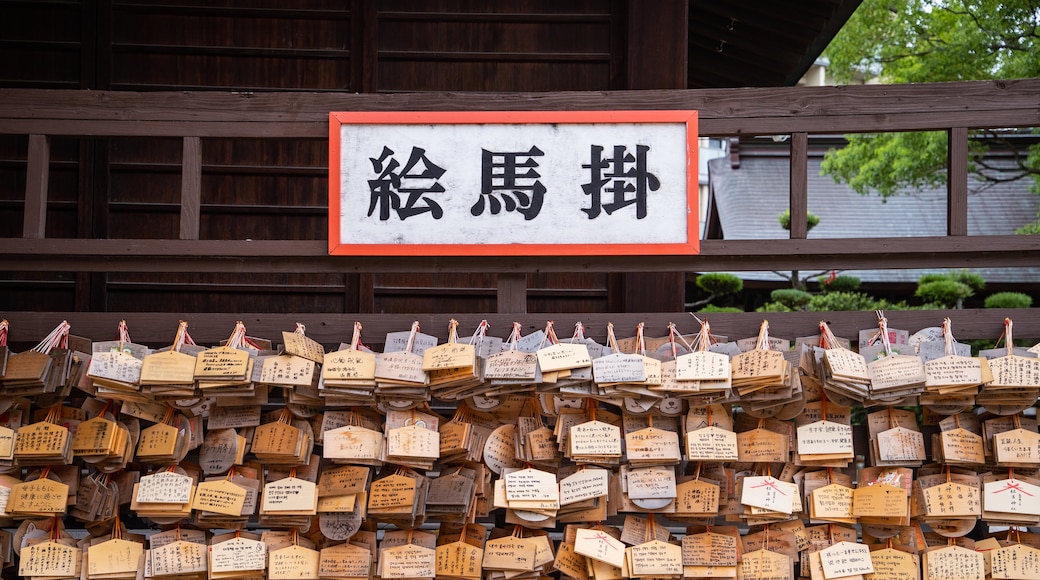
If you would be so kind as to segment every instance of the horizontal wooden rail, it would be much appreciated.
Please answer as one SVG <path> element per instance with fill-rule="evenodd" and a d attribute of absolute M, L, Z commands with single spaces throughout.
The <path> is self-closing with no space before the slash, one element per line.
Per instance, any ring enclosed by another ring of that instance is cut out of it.
<path fill-rule="evenodd" d="M 296 322 L 304 323 L 308 336 L 328 346 L 350 341 L 354 321 L 362 322 L 365 344 L 381 344 L 387 332 L 407 331 L 413 321 L 419 321 L 422 332 L 446 340 L 449 319 L 458 319 L 460 335 L 473 331 L 482 319 L 490 323 L 489 335 L 505 337 L 514 321 L 522 323 L 524 334 L 544 328 L 548 320 L 553 320 L 558 336 L 570 336 L 574 323 L 583 322 L 587 336 L 601 342 L 605 339 L 607 322 L 613 322 L 618 337 L 634 335 L 638 324 L 644 322 L 647 336 L 667 336 L 667 326 L 672 321 L 684 335 L 700 329 L 697 320 L 687 313 L 592 314 L 588 313 L 516 314 L 365 314 L 319 313 L 274 314 L 264 313 L 154 313 L 0 312 L 11 324 L 9 341 L 22 344 L 38 342 L 64 319 L 72 325 L 71 334 L 97 340 L 114 340 L 119 320 L 126 320 L 135 342 L 157 346 L 171 343 L 179 320 L 187 320 L 191 337 L 200 344 L 209 345 L 227 339 L 238 320 L 243 322 L 249 335 L 280 342 L 281 332 L 294 330 Z M 757 335 L 761 321 L 768 318 L 770 336 L 792 339 L 818 334 L 820 321 L 825 320 L 836 335 L 854 340 L 862 329 L 877 328 L 875 312 L 793 312 L 789 313 L 725 313 L 701 315 L 708 319 L 713 333 L 735 339 Z M 1015 338 L 1040 339 L 1040 318 L 1033 309 L 969 309 L 964 310 L 904 311 L 886 311 L 890 328 L 907 330 L 913 333 L 923 328 L 940 326 L 945 316 L 951 319 L 953 335 L 960 340 L 982 339 L 997 340 L 1001 335 L 1005 317 L 1013 319 Z"/>
<path fill-rule="evenodd" d="M 0 134 L 92 135 L 94 130 L 117 135 L 151 135 L 198 136 L 219 135 L 230 137 L 326 137 L 329 111 L 620 110 L 693 109 L 699 112 L 701 134 L 759 134 L 830 131 L 835 132 L 923 130 L 956 127 L 979 128 L 1040 126 L 1040 79 L 892 85 L 671 90 L 647 90 L 532 93 L 434 93 L 368 94 L 281 92 L 188 92 L 78 91 L 35 89 L 0 89 Z M 295 127 L 299 129 L 283 135 L 277 133 Z M 212 128 L 207 134 L 197 131 L 202 127 Z"/>
<path fill-rule="evenodd" d="M 703 240 L 699 256 L 473 257 L 433 257 L 403 256 L 390 260 L 381 257 L 329 256 L 325 241 L 119 240 L 37 239 L 7 239 L 0 243 L 0 271 L 166 272 L 363 273 L 470 273 L 607 272 L 647 272 L 768 271 L 780 269 L 816 270 L 837 269 L 896 269 L 921 268 L 1036 267 L 1040 262 L 1040 236 L 1002 236 L 773 240 Z"/>

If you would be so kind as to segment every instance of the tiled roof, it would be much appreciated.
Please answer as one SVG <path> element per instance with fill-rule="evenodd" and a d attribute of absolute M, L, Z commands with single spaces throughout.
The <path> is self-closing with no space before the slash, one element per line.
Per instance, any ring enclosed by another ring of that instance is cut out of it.
<path fill-rule="evenodd" d="M 820 222 L 807 234 L 810 239 L 830 238 L 942 236 L 946 234 L 946 193 L 944 189 L 915 192 L 889 197 L 886 201 L 877 195 L 860 195 L 828 176 L 820 174 L 821 156 L 810 156 L 808 163 L 808 210 L 820 218 Z M 780 226 L 777 216 L 789 207 L 789 159 L 785 156 L 742 156 L 739 169 L 732 168 L 727 157 L 709 161 L 709 179 L 713 193 L 713 200 L 724 239 L 775 239 L 788 237 L 788 232 Z M 1015 229 L 1036 219 L 1040 197 L 1028 191 L 1030 180 L 996 184 L 981 192 L 981 182 L 973 180 L 969 183 L 968 235 L 990 235 L 1013 234 Z M 871 270 L 845 272 L 871 282 L 913 282 L 923 273 L 937 270 Z M 983 269 L 974 270 L 992 282 L 1040 282 L 1040 269 Z M 739 273 L 746 279 L 778 279 L 770 273 Z"/>

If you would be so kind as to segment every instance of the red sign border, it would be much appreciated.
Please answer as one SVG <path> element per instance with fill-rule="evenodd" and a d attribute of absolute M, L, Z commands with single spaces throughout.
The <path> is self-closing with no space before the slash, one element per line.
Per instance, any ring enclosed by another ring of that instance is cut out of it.
<path fill-rule="evenodd" d="M 329 119 L 328 239 L 330 255 L 378 256 L 574 256 L 695 255 L 699 253 L 698 156 L 698 116 L 695 110 L 625 110 L 621 111 L 507 111 L 485 112 L 330 112 Z M 341 184 L 340 145 L 341 126 L 347 124 L 553 124 L 628 123 L 684 123 L 686 127 L 687 153 L 687 241 L 682 243 L 568 244 L 347 244 L 340 239 Z"/>

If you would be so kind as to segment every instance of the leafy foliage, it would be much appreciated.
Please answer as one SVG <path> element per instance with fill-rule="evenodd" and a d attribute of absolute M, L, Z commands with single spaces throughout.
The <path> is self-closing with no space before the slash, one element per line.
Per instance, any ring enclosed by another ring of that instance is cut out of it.
<path fill-rule="evenodd" d="M 828 279 L 821 279 L 820 284 L 820 290 L 825 293 L 830 292 L 855 292 L 860 286 L 861 282 L 860 278 L 849 275 L 839 275 Z"/>
<path fill-rule="evenodd" d="M 773 301 L 782 304 L 790 310 L 801 310 L 809 303 L 813 296 L 809 293 L 801 290 L 783 288 L 785 289 L 777 289 L 772 291 L 770 296 Z"/>
<path fill-rule="evenodd" d="M 951 280 L 962 283 L 968 286 L 973 290 L 977 291 L 985 288 L 985 279 L 979 274 L 963 269 L 959 270 L 955 270 L 945 273 L 930 273 L 922 275 L 918 280 L 918 286 L 933 282 L 940 281 Z"/>
<path fill-rule="evenodd" d="M 714 272 L 716 273 L 706 273 L 697 277 L 696 281 L 696 285 L 704 291 L 714 296 L 721 296 L 740 292 L 743 288 L 743 280 L 734 274 Z"/>
<path fill-rule="evenodd" d="M 1030 308 L 1032 304 L 1032 298 L 1027 294 L 1016 292 L 1000 292 L 991 295 L 986 298 L 984 302 L 985 308 Z"/>
<path fill-rule="evenodd" d="M 880 309 L 882 302 L 866 294 L 857 292 L 830 292 L 830 293 L 814 295 L 808 304 L 808 310 L 817 312 L 834 311 L 866 311 Z"/>
<path fill-rule="evenodd" d="M 939 304 L 946 308 L 959 307 L 963 300 L 974 295 L 972 288 L 966 284 L 950 279 L 943 279 L 920 283 L 915 293 L 915 296 L 931 303 Z"/>
<path fill-rule="evenodd" d="M 1035 0 L 865 0 L 825 50 L 831 72 L 839 83 L 852 83 L 875 79 L 890 84 L 1040 77 L 1040 11 Z M 945 185 L 948 147 L 944 131 L 848 135 L 849 146 L 828 152 L 821 171 L 862 194 L 876 193 L 884 198 L 911 190 Z M 971 140 L 972 172 L 990 181 L 1033 177 L 1032 190 L 1040 194 L 1040 145 L 1035 145 L 1019 159 L 1014 173 L 986 171 L 985 145 Z M 1020 233 L 1040 233 L 1040 221 L 1020 229 Z"/>
<path fill-rule="evenodd" d="M 729 307 L 719 306 L 710 304 L 697 311 L 699 313 L 740 313 L 744 311 L 740 308 L 734 307 Z"/>
<path fill-rule="evenodd" d="M 789 231 L 791 227 L 791 218 L 790 209 L 786 209 L 778 215 L 778 220 L 782 228 Z M 807 226 L 807 232 L 819 224 L 820 217 L 810 212 L 806 212 Z"/>
<path fill-rule="evenodd" d="M 722 296 L 737 294 L 743 290 L 743 280 L 738 276 L 728 273 L 714 272 L 712 273 L 705 273 L 698 276 L 695 282 L 698 287 L 703 291 L 708 294 L 707 297 L 685 305 L 686 309 L 691 310 L 696 309 L 705 305 Z M 735 311 L 742 311 L 740 308 Z"/>
<path fill-rule="evenodd" d="M 768 302 L 758 307 L 755 311 L 758 312 L 791 312 L 792 309 L 779 302 Z"/>

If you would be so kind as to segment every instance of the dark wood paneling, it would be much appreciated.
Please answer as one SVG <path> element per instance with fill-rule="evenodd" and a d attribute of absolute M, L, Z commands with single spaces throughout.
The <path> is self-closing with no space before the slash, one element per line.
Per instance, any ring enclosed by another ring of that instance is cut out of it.
<path fill-rule="evenodd" d="M 178 5 L 174 3 L 114 2 L 111 14 L 113 37 L 110 47 L 112 64 L 112 89 L 222 88 L 244 90 L 353 90 L 350 71 L 351 14 L 349 1 L 295 1 L 291 8 L 271 8 L 267 2 L 221 2 Z"/>
<path fill-rule="evenodd" d="M 461 312 L 465 313 L 492 312 L 496 310 L 495 292 L 494 288 L 495 278 L 494 274 L 475 273 L 469 274 L 438 273 L 434 274 L 410 273 L 399 274 L 377 274 L 374 278 L 374 311 L 380 313 L 388 312 L 409 313 L 434 312 Z"/>
<path fill-rule="evenodd" d="M 75 274 L 64 272 L 10 272 L 0 271 L 0 311 L 4 311 L 3 318 L 10 318 L 9 313 L 16 311 L 76 310 L 75 289 Z M 37 341 L 43 338 L 42 334 Z"/>
<path fill-rule="evenodd" d="M 466 2 L 462 1 L 428 2 L 401 1 L 380 3 L 378 19 L 378 87 L 380 91 L 515 91 L 605 90 L 611 88 L 611 5 L 603 2 L 524 0 L 505 3 Z"/>
<path fill-rule="evenodd" d="M 686 74 L 689 0 L 658 0 L 650 11 L 645 4 L 633 1 L 629 3 L 628 18 L 627 89 L 686 89 Z"/>
<path fill-rule="evenodd" d="M 327 145 L 322 141 L 206 139 L 200 141 L 200 200 L 196 235 L 209 240 L 320 239 L 326 236 Z M 139 311 L 169 308 L 175 310 L 223 310 L 238 304 L 263 304 L 265 308 L 342 312 L 347 309 L 346 296 L 359 290 L 355 279 L 349 286 L 342 275 L 325 276 L 302 273 L 288 279 L 257 274 L 253 269 L 221 268 L 203 280 L 169 273 L 130 277 L 111 275 L 107 281 L 104 300 L 113 308 Z M 111 219 L 110 234 L 114 237 L 167 239 L 180 237 L 182 179 L 181 160 L 186 149 L 180 139 L 113 139 L 111 146 L 111 202 L 107 211 Z"/>
<path fill-rule="evenodd" d="M 49 163 L 45 174 L 33 173 L 37 175 L 34 190 L 46 183 L 46 237 L 76 237 L 80 229 L 77 216 L 80 205 L 78 198 L 78 150 L 80 139 L 52 138 L 49 144 Z M 0 138 L 0 220 L 0 237 L 21 237 L 23 233 L 29 165 L 28 160 L 30 148 L 28 136 Z"/>
<path fill-rule="evenodd" d="M 528 274 L 528 312 L 593 312 L 604 313 L 612 310 L 608 302 L 611 290 L 610 283 L 610 274 L 582 272 L 558 273 L 543 272 Z"/>
<path fill-rule="evenodd" d="M 0 6 L 0 86 L 79 89 L 90 86 L 83 77 L 84 45 L 81 39 L 83 20 L 91 15 L 92 2 L 62 1 L 51 1 L 45 2 L 29 0 L 16 1 L 6 0 Z"/>
<path fill-rule="evenodd" d="M 344 277 L 340 274 L 247 274 L 232 272 L 208 273 L 171 273 L 160 277 L 145 273 L 110 273 L 107 282 L 108 303 L 113 310 L 138 312 L 157 311 L 225 311 L 314 312 L 344 312 Z M 349 291 L 357 292 L 356 286 Z"/>
<path fill-rule="evenodd" d="M 0 173 L 0 237 L 7 238 L 14 238 L 21 237 L 24 218 L 24 204 L 26 187 L 27 169 L 28 135 L 8 135 L 0 137 Z"/>

